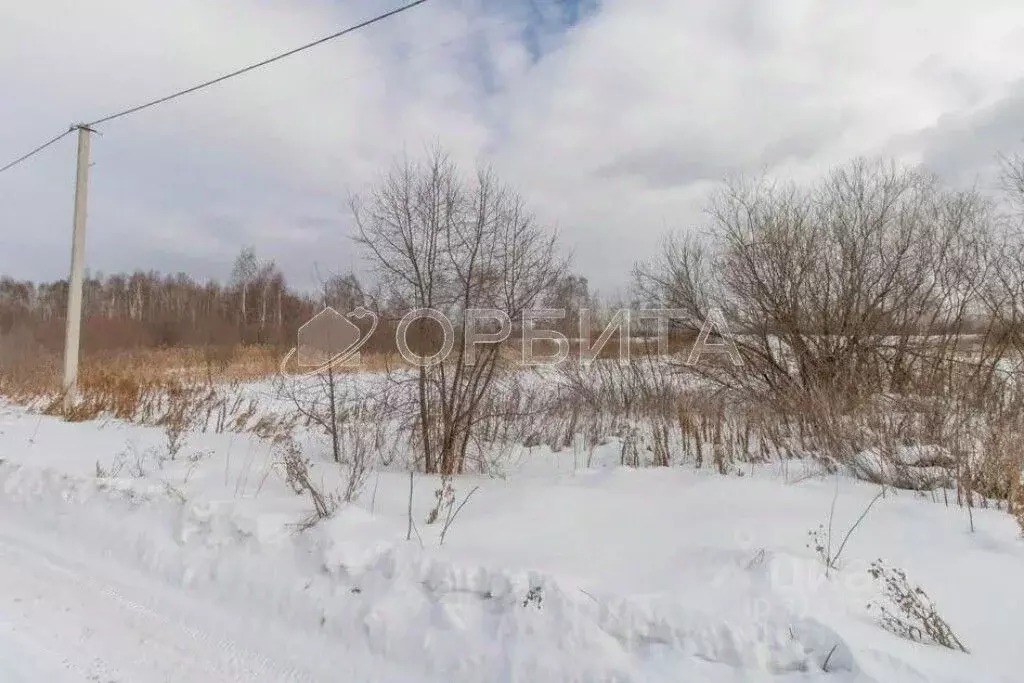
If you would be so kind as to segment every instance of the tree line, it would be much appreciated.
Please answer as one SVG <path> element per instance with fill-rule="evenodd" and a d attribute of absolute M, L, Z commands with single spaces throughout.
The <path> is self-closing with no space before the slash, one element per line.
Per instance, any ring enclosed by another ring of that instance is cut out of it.
<path fill-rule="evenodd" d="M 87 274 L 83 283 L 83 346 L 86 352 L 152 348 L 258 345 L 288 348 L 294 345 L 298 328 L 327 305 L 345 313 L 362 305 L 375 311 L 385 322 L 377 346 L 384 344 L 385 330 L 391 330 L 412 303 L 389 291 L 370 292 L 352 271 L 325 276 L 315 290 L 304 291 L 291 285 L 275 261 L 260 258 L 252 247 L 243 247 L 224 281 L 197 279 L 184 272 L 169 274 L 151 270 L 129 273 Z M 0 341 L 57 352 L 63 349 L 68 287 L 67 279 L 39 283 L 0 275 Z M 590 299 L 587 282 L 582 276 L 570 274 L 559 278 L 555 299 L 574 311 Z"/>
<path fill-rule="evenodd" d="M 83 343 L 88 351 L 132 348 L 248 344 L 283 345 L 294 339 L 296 330 L 322 306 L 324 297 L 292 288 L 275 262 L 261 259 L 248 246 L 241 251 L 226 282 L 198 280 L 185 273 L 165 274 L 157 271 L 87 275 L 83 284 Z M 68 287 L 67 280 L 37 283 L 0 276 L 0 336 L 27 339 L 49 350 L 62 349 Z M 355 280 L 352 275 L 334 280 Z"/>

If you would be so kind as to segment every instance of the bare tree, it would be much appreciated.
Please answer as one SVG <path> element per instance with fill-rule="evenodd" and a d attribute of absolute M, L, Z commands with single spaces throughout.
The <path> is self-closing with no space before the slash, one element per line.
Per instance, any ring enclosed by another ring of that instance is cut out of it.
<path fill-rule="evenodd" d="M 540 301 L 556 282 L 568 264 L 556 254 L 556 237 L 539 226 L 518 195 L 499 182 L 490 170 L 479 170 L 471 180 L 461 177 L 454 163 L 443 153 L 435 150 L 422 162 L 405 161 L 385 176 L 364 202 L 354 197 L 352 206 L 359 229 L 358 242 L 386 289 L 390 301 L 401 301 L 414 308 L 440 310 L 456 323 L 452 350 L 439 364 L 418 367 L 415 374 L 415 418 L 425 471 L 449 474 L 463 471 L 467 447 L 498 373 L 500 343 L 467 341 L 466 326 L 479 321 L 467 320 L 467 312 L 474 309 L 492 309 L 513 320 L 521 317 L 523 310 Z M 417 320 L 418 337 L 426 339 L 428 320 Z"/>
<path fill-rule="evenodd" d="M 325 280 L 323 285 L 325 305 L 332 307 L 339 311 L 344 312 L 352 311 L 359 307 L 367 305 L 367 296 L 361 283 L 353 272 L 343 274 L 333 274 Z"/>
<path fill-rule="evenodd" d="M 1000 155 L 1000 180 L 1003 191 L 1009 202 L 1015 223 L 1019 226 L 1024 218 L 1024 154 L 1017 153 L 1010 155 Z"/>
<path fill-rule="evenodd" d="M 239 320 L 243 325 L 247 320 L 248 310 L 247 306 L 248 292 L 252 282 L 258 272 L 259 264 L 253 248 L 249 246 L 242 249 L 234 263 L 231 274 L 231 283 L 239 289 L 241 295 L 240 300 Z"/>
<path fill-rule="evenodd" d="M 271 305 L 274 298 L 274 294 L 282 289 L 284 279 L 273 259 L 268 261 L 257 262 L 256 270 L 252 278 L 252 285 L 259 295 L 259 330 L 265 330 L 267 323 Z"/>

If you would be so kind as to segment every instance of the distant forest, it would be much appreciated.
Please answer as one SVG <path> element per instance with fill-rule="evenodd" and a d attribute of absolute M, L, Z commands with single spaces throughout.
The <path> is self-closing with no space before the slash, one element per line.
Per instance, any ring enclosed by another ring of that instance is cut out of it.
<path fill-rule="evenodd" d="M 294 341 L 296 329 L 326 304 L 343 308 L 363 303 L 362 289 L 354 274 L 329 276 L 321 294 L 301 292 L 289 286 L 284 275 L 273 261 L 260 260 L 251 247 L 241 251 L 226 282 L 201 282 L 184 273 L 166 274 L 152 271 L 86 277 L 84 282 L 83 345 L 88 350 L 112 350 L 132 348 L 250 344 L 285 345 Z M 68 280 L 37 284 L 0 276 L 0 335 L 24 343 L 29 340 L 49 350 L 62 349 L 67 303 Z"/>
<path fill-rule="evenodd" d="M 346 312 L 363 304 L 387 317 L 401 317 L 402 302 L 382 301 L 367 291 L 354 273 L 334 274 L 325 278 L 318 292 L 300 291 L 290 285 L 274 261 L 260 259 L 251 247 L 241 250 L 226 281 L 199 281 L 185 273 L 169 274 L 152 271 L 127 274 L 87 275 L 84 284 L 82 340 L 84 351 L 111 351 L 140 348 L 225 346 L 258 344 L 284 348 L 293 346 L 298 328 L 326 305 Z M 68 287 L 67 280 L 37 283 L 0 276 L 0 345 L 34 346 L 49 352 L 63 349 Z M 586 278 L 568 274 L 555 296 L 571 309 L 589 298 Z"/>

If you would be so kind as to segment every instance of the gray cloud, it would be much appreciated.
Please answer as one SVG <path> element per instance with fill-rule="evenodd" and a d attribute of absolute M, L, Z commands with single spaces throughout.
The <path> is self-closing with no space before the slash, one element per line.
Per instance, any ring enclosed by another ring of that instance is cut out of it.
<path fill-rule="evenodd" d="M 729 139 L 715 140 L 706 135 L 700 138 L 679 137 L 666 139 L 656 147 L 628 151 L 596 170 L 596 176 L 603 178 L 630 176 L 637 178 L 652 189 L 667 189 L 707 182 L 720 182 L 729 175 L 741 170 L 773 169 L 788 163 L 803 163 L 813 159 L 825 147 L 843 131 L 842 121 L 828 116 L 822 113 L 801 130 L 783 134 L 774 140 L 765 134 L 761 148 L 734 146 Z"/>
<path fill-rule="evenodd" d="M 989 105 L 968 113 L 954 113 L 941 117 L 934 127 L 917 137 L 916 142 L 921 149 L 922 163 L 950 182 L 960 185 L 979 185 L 983 190 L 992 186 L 999 153 L 1020 152 L 1024 146 L 1024 78 L 1013 85 L 1004 96 Z"/>
<path fill-rule="evenodd" d="M 554 11 L 544 1 L 434 0 L 387 23 L 180 101 L 110 124 L 95 141 L 89 224 L 88 266 L 105 271 L 153 267 L 221 277 L 243 243 L 280 262 L 298 284 L 311 285 L 314 263 L 323 269 L 359 263 L 349 240 L 348 193 L 364 189 L 396 156 L 438 142 L 465 164 L 488 162 L 532 203 L 540 217 L 558 228 L 582 272 L 605 290 L 626 283 L 632 261 L 651 255 L 663 230 L 695 225 L 709 186 L 727 173 L 764 170 L 803 178 L 850 156 L 885 154 L 928 163 L 959 183 L 990 167 L 994 152 L 1018 142 L 1024 68 L 1024 5 L 1010 0 L 965 3 L 948 0 L 803 0 L 765 5 L 738 0 L 610 0 L 581 3 L 582 12 Z M 0 27 L 0 92 L 5 93 L 0 155 L 11 158 L 61 128 L 223 72 L 380 11 L 379 2 L 313 0 L 298 7 L 244 0 L 158 2 L 154 0 L 52 0 L 6 7 Z M 0 272 L 30 278 L 61 277 L 67 269 L 74 142 L 67 140 L 0 178 Z"/>
<path fill-rule="evenodd" d="M 674 150 L 667 146 L 666 148 L 640 150 L 625 154 L 614 161 L 598 169 L 598 177 L 633 176 L 640 178 L 646 185 L 654 189 L 665 189 L 677 186 L 686 186 L 701 181 L 722 179 L 733 166 L 724 159 L 716 158 L 706 150 L 696 150 L 692 147 Z"/>

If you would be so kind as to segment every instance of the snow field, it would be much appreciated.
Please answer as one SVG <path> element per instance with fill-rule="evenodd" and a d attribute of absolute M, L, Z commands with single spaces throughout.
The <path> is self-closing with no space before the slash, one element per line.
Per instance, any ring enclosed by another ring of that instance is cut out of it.
<path fill-rule="evenodd" d="M 826 577 L 823 565 L 806 545 L 808 531 L 827 521 L 832 499 L 836 500 L 835 534 L 843 535 L 878 490 L 849 479 L 786 477 L 776 465 L 729 477 L 683 468 L 634 471 L 612 467 L 614 444 L 595 470 L 582 470 L 565 455 L 539 451 L 505 479 L 466 477 L 454 482 L 459 496 L 480 485 L 440 546 L 437 527 L 423 524 L 437 481 L 417 476 L 412 504 L 418 533 L 406 542 L 408 476 L 398 471 L 372 474 L 357 504 L 305 532 L 295 527 L 309 506 L 283 483 L 266 446 L 239 435 L 192 435 L 188 448 L 211 452 L 197 464 L 167 463 L 139 478 L 99 478 L 94 475 L 131 441 L 137 453 L 160 446 L 161 431 L 111 422 L 70 424 L 7 407 L 0 417 L 0 586 L 0 672 L 15 682 L 45 670 L 83 672 L 113 680 L 200 680 L 609 681 L 1018 681 L 1024 660 L 1018 641 L 1024 621 L 1024 543 L 1012 518 L 994 510 L 975 510 L 976 533 L 969 534 L 965 512 L 904 492 L 890 492 L 873 507 L 844 550 L 840 568 Z M 865 569 L 877 557 L 904 569 L 929 592 L 972 655 L 901 640 L 877 626 L 864 605 L 879 593 Z M 62 605 L 83 611 L 69 621 Z M 93 620 L 109 627 L 97 636 Z"/>

